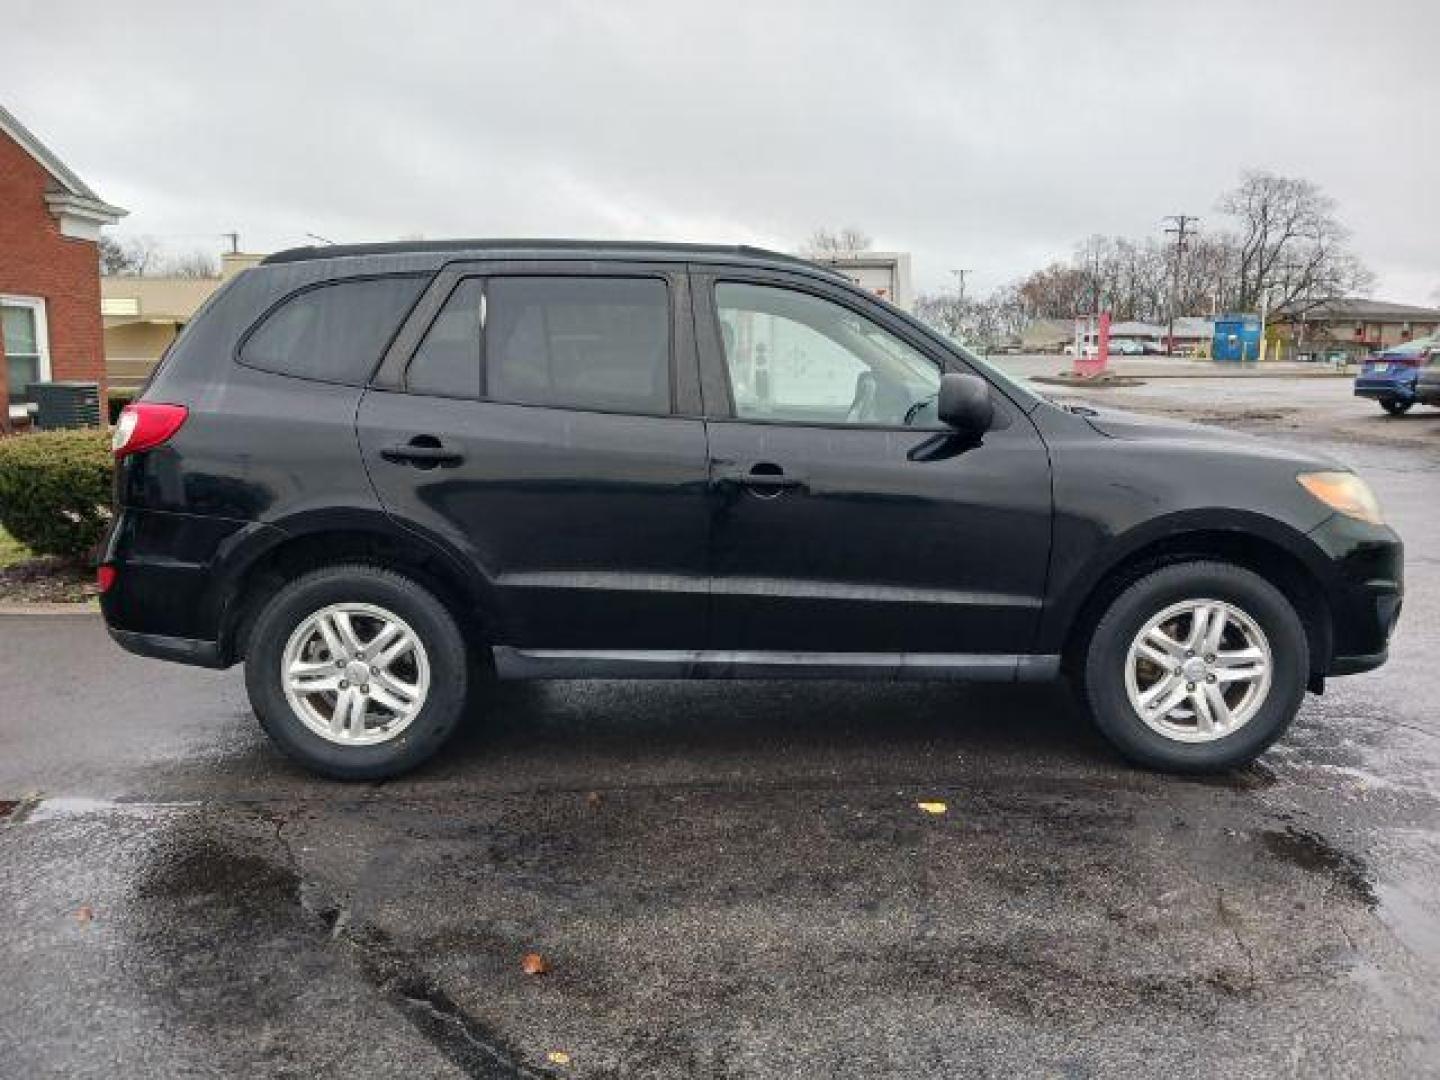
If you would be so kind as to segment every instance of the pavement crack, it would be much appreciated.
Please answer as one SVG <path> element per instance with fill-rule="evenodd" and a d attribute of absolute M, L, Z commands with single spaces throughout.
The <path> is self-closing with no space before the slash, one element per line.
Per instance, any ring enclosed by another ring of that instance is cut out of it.
<path fill-rule="evenodd" d="M 1245 958 L 1247 975 L 1246 992 L 1252 994 L 1256 991 L 1258 984 L 1257 980 L 1254 954 L 1252 948 L 1241 931 L 1239 921 L 1234 912 L 1225 902 L 1224 889 L 1217 889 L 1217 911 L 1221 922 L 1229 931 L 1237 947 Z"/>
<path fill-rule="evenodd" d="M 524 1065 L 499 1037 L 450 997 L 409 953 L 397 946 L 380 928 L 355 924 L 350 904 L 316 904 L 320 889 L 306 878 L 286 829 L 290 823 L 285 816 L 259 807 L 258 814 L 272 824 L 274 838 L 296 882 L 296 902 L 303 913 L 323 925 L 329 941 L 346 950 L 355 961 L 363 979 L 445 1058 L 475 1080 L 545 1080 L 554 1074 Z"/>
<path fill-rule="evenodd" d="M 385 997 L 427 1041 L 468 1076 L 482 1080 L 543 1080 L 553 1074 L 521 1064 L 517 1055 L 504 1046 L 499 1037 L 457 1003 L 403 950 L 397 947 L 378 928 L 357 928 L 347 924 L 342 930 L 337 917 L 335 939 L 351 950 L 366 980 Z"/>

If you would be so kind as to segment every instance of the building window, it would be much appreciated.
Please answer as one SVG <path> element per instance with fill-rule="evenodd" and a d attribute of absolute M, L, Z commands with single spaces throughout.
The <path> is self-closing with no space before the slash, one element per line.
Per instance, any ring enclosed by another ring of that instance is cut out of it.
<path fill-rule="evenodd" d="M 11 405 L 20 405 L 31 402 L 27 389 L 32 383 L 48 381 L 51 375 L 44 299 L 0 294 L 0 333 L 8 375 L 7 383 Z"/>

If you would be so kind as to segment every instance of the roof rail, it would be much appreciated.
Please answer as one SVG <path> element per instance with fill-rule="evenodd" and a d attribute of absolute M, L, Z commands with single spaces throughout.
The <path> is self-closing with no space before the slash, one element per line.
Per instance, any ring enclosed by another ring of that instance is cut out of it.
<path fill-rule="evenodd" d="M 642 241 L 546 239 L 476 239 L 423 240 L 299 247 L 280 251 L 266 257 L 261 264 L 270 265 L 349 257 L 416 254 L 452 255 L 462 253 L 543 252 L 549 254 L 571 254 L 582 257 L 594 254 L 612 255 L 626 253 L 681 259 L 688 257 L 728 257 L 803 267 L 833 274 L 834 270 L 797 256 L 746 245 L 720 245 Z"/>

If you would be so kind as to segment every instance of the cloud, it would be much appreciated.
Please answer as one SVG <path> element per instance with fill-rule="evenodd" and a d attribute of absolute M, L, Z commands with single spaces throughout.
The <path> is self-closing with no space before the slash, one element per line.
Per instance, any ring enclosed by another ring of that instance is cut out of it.
<path fill-rule="evenodd" d="M 21 4 L 7 16 L 6 103 L 102 193 L 133 211 L 124 228 L 193 246 L 235 228 L 250 249 L 304 243 L 306 231 L 346 240 L 414 235 L 569 235 L 743 241 L 793 248 L 818 226 L 858 225 L 885 247 L 914 251 L 920 285 L 936 287 L 962 266 L 981 290 L 1007 281 L 1096 231 L 1158 236 L 1163 215 L 1185 211 L 1217 224 L 1214 201 L 1249 166 L 1306 176 L 1334 195 L 1385 295 L 1422 302 L 1440 282 L 1440 201 L 1433 198 L 1440 134 L 1430 110 L 1440 97 L 1440 67 L 1432 61 L 1440 14 L 1435 4 L 1305 2 L 1190 5 L 1148 3 L 625 3 L 153 4 L 127 11 L 55 0 Z"/>

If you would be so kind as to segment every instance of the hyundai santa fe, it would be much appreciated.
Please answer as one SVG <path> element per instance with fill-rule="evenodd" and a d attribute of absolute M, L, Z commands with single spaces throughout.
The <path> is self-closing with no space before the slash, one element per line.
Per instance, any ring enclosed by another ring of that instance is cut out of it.
<path fill-rule="evenodd" d="M 1402 547 L 1364 482 L 1337 462 L 1218 429 L 1053 403 L 834 272 L 791 257 L 741 247 L 565 242 L 461 241 L 299 249 L 276 254 L 223 287 L 188 326 L 115 429 L 116 514 L 100 555 L 101 606 L 115 641 L 138 654 L 218 668 L 241 663 L 257 719 L 282 750 L 318 773 L 349 780 L 394 776 L 434 755 L 496 678 L 794 678 L 1027 682 L 1066 676 L 1099 729 L 1132 761 L 1170 771 L 1211 772 L 1251 760 L 1287 729 L 1308 689 L 1382 664 L 1402 602 Z"/>

